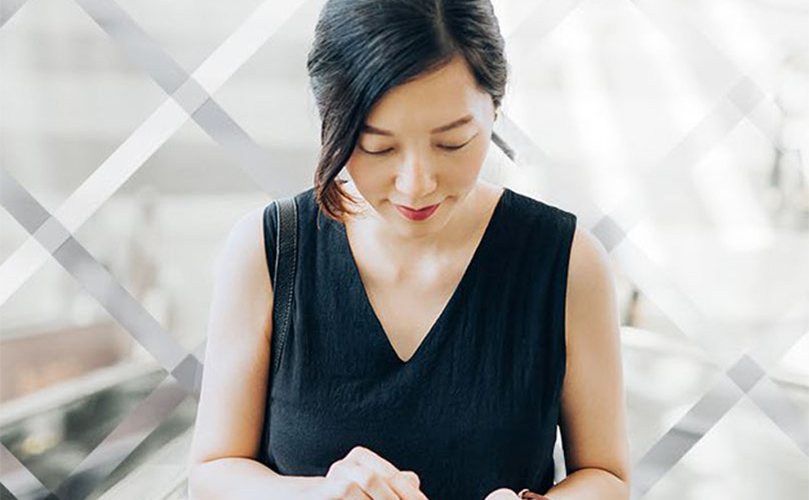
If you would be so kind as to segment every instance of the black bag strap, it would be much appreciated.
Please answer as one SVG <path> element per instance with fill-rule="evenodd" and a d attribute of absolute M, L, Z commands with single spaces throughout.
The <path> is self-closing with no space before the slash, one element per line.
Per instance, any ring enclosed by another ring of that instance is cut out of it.
<path fill-rule="evenodd" d="M 294 197 L 290 197 L 273 201 L 270 209 L 274 209 L 276 214 L 275 255 L 275 260 L 272 272 L 273 282 L 273 326 L 270 362 L 271 368 L 268 372 L 268 381 L 265 402 L 265 414 L 257 460 L 268 465 L 273 461 L 269 454 L 271 397 L 272 383 L 280 365 L 281 356 L 291 323 L 292 311 L 292 303 L 295 275 L 297 247 L 297 207 Z M 265 210 L 265 218 L 269 214 Z"/>
<path fill-rule="evenodd" d="M 273 329 L 272 336 L 277 347 L 273 349 L 274 356 L 273 363 L 273 376 L 277 371 L 280 365 L 281 356 L 291 322 L 291 312 L 296 267 L 297 245 L 297 207 L 294 197 L 288 197 L 274 201 L 277 217 L 276 244 L 274 278 L 273 319 Z"/>

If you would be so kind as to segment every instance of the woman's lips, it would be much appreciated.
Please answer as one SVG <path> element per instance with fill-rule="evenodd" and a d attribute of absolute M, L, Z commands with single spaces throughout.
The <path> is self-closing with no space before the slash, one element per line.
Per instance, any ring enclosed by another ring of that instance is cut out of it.
<path fill-rule="evenodd" d="M 424 220 L 430 217 L 436 210 L 439 207 L 440 203 L 419 210 L 415 210 L 399 205 L 394 205 L 404 216 L 411 220 L 419 221 Z"/>

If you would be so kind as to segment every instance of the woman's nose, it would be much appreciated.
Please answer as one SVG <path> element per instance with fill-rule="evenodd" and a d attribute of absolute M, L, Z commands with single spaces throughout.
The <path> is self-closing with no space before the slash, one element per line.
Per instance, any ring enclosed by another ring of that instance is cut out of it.
<path fill-rule="evenodd" d="M 413 202 L 425 201 L 436 188 L 436 180 L 432 171 L 424 161 L 414 155 L 410 155 L 398 171 L 395 183 L 397 190 L 407 196 L 407 198 Z"/>

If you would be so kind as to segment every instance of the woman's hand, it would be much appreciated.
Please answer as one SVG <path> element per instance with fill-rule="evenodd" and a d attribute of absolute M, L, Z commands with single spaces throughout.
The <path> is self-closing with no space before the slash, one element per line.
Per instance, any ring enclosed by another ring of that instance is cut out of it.
<path fill-rule="evenodd" d="M 501 488 L 492 492 L 486 496 L 484 500 L 521 500 L 516 492 L 508 488 Z"/>
<path fill-rule="evenodd" d="M 324 480 L 309 492 L 309 499 L 318 500 L 429 500 L 420 489 L 420 480 L 413 471 L 400 471 L 394 465 L 367 448 L 356 446 L 344 457 L 331 465 Z"/>
<path fill-rule="evenodd" d="M 524 498 L 530 499 L 551 500 L 547 497 L 527 489 L 521 490 L 521 492 L 517 493 L 510 489 L 506 488 L 501 488 L 489 494 L 484 500 L 513 500 L 517 499 L 521 500 Z"/>

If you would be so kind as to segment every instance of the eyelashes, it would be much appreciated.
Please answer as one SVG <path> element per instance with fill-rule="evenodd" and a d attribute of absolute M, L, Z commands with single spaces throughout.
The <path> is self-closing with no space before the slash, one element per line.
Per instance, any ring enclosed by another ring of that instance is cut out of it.
<path fill-rule="evenodd" d="M 473 137 L 469 139 L 466 143 L 459 145 L 438 145 L 439 148 L 450 152 L 458 151 L 468 145 L 477 135 L 476 133 Z M 391 152 L 395 148 L 389 148 L 384 150 L 376 151 L 370 151 L 358 146 L 360 150 L 367 154 L 375 156 L 382 156 L 386 155 Z"/>
<path fill-rule="evenodd" d="M 371 155 L 377 156 L 384 155 L 391 151 L 392 151 L 392 147 L 385 150 L 379 151 L 370 151 L 363 149 L 365 148 L 360 147 L 359 149 L 361 150 L 365 153 Z"/>
<path fill-rule="evenodd" d="M 466 146 L 467 143 L 456 146 L 444 145 L 439 145 L 440 148 L 445 150 L 452 151 L 458 150 Z"/>

